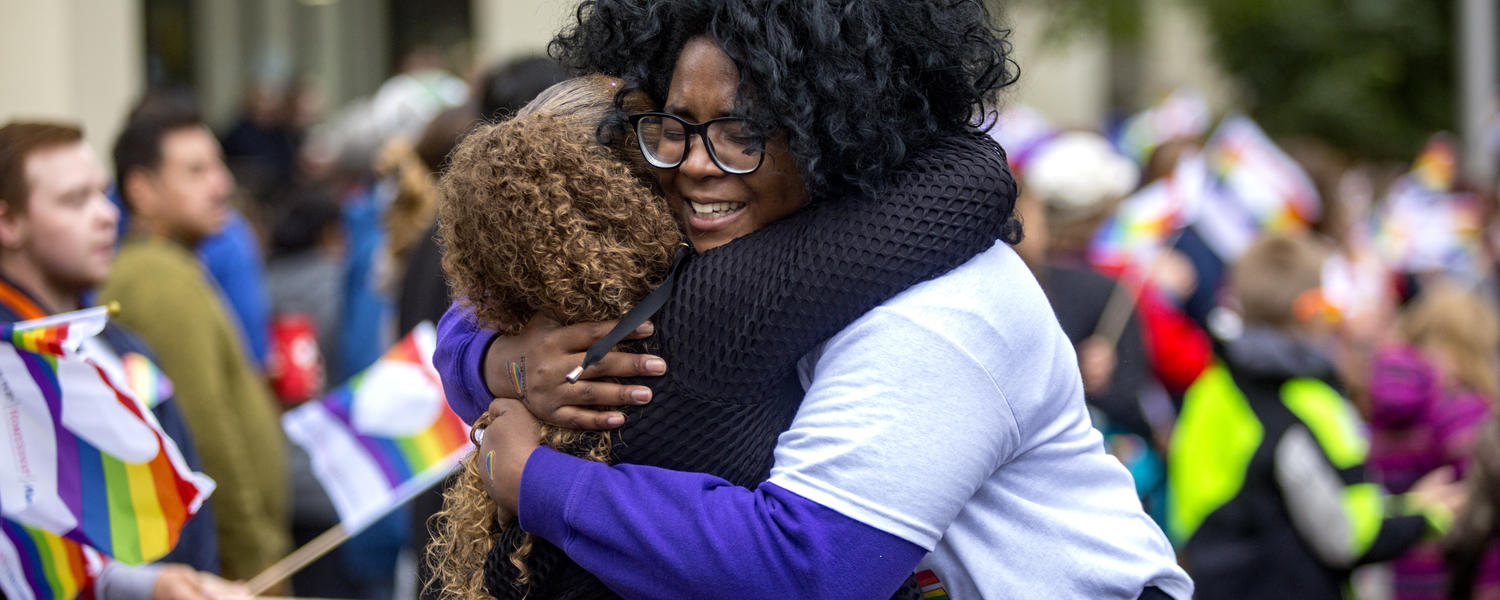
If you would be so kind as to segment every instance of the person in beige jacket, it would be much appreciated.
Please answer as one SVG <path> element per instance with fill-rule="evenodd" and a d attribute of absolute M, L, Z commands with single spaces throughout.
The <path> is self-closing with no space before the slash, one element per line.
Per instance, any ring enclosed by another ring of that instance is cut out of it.
<path fill-rule="evenodd" d="M 228 200 L 233 184 L 216 139 L 191 108 L 177 100 L 145 102 L 132 113 L 113 150 L 120 192 L 130 213 L 131 227 L 115 261 L 113 271 L 99 292 L 100 301 L 118 301 L 123 309 L 119 321 L 138 332 L 158 352 L 161 367 L 171 379 L 191 432 L 198 441 L 206 473 L 219 484 L 214 492 L 223 576 L 232 580 L 252 577 L 287 553 L 291 548 L 284 441 L 269 388 L 246 355 L 220 295 L 191 249 L 199 240 L 223 228 L 229 214 Z"/>

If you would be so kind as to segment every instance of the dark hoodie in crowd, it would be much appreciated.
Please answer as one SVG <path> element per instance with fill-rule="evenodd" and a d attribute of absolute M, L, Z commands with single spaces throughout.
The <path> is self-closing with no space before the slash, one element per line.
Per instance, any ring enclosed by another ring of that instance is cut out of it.
<path fill-rule="evenodd" d="M 1250 325 L 1220 346 L 1220 361 L 1205 372 L 1188 391 L 1169 453 L 1169 531 L 1197 585 L 1197 598 L 1342 598 L 1348 590 L 1350 572 L 1357 565 L 1391 559 L 1429 532 L 1429 521 L 1366 479 L 1364 464 L 1367 447 L 1359 433 L 1357 414 L 1332 383 L 1334 367 L 1324 352 L 1303 340 L 1266 325 Z"/>

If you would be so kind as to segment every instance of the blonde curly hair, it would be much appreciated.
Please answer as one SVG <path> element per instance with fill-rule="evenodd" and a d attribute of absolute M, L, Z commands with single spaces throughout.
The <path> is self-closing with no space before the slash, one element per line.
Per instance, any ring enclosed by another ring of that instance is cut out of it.
<path fill-rule="evenodd" d="M 1451 282 L 1443 282 L 1426 289 L 1402 315 L 1398 324 L 1401 336 L 1439 364 L 1450 384 L 1477 392 L 1493 403 L 1500 394 L 1500 376 L 1494 363 L 1500 351 L 1500 313 L 1495 308 L 1492 300 L 1482 293 Z"/>
<path fill-rule="evenodd" d="M 440 184 L 439 238 L 444 247 L 443 266 L 456 297 L 470 308 L 480 325 L 509 334 L 517 333 L 533 315 L 544 314 L 564 324 L 618 318 L 661 282 L 684 238 L 628 133 L 599 129 L 611 110 L 619 81 L 600 74 L 563 81 L 542 93 L 510 120 L 475 131 L 455 149 Z M 486 597 L 482 572 L 486 554 L 499 537 L 495 504 L 485 491 L 480 467 L 471 455 L 445 496 L 443 510 L 434 516 L 435 531 L 427 559 L 441 596 L 466 599 Z M 543 425 L 544 445 L 600 462 L 610 459 L 610 440 L 607 433 L 578 431 Z M 528 534 L 509 558 L 521 575 L 517 583 L 527 584 L 529 573 L 525 560 L 533 541 Z M 627 99 L 626 110 L 650 110 L 644 96 Z M 483 417 L 474 426 L 480 430 L 489 422 Z"/>

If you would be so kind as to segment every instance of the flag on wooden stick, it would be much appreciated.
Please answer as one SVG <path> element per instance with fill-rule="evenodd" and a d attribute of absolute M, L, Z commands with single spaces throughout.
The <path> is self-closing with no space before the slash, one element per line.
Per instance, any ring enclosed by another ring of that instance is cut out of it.
<path fill-rule="evenodd" d="M 24 548 L 35 547 L 37 556 L 73 556 L 77 554 L 51 541 L 49 536 L 90 548 L 127 564 L 155 561 L 174 547 L 183 524 L 196 513 L 215 486 L 210 478 L 189 470 L 178 448 L 163 432 L 143 402 L 78 350 L 84 340 L 102 330 L 109 316 L 104 307 L 0 326 L 0 426 L 6 439 L 0 446 L 0 514 L 15 527 L 6 526 L 6 542 L 16 551 L 13 555 L 0 552 L 5 581 L 37 581 L 35 573 L 53 572 L 48 592 L 27 588 L 40 597 L 70 588 L 59 573 L 78 571 L 59 562 L 26 563 Z"/>
<path fill-rule="evenodd" d="M 468 441 L 468 426 L 448 408 L 438 375 L 431 364 L 436 332 L 430 323 L 422 323 L 374 364 L 319 400 L 305 404 L 283 415 L 283 425 L 289 437 L 308 452 L 314 472 L 327 492 L 346 530 L 356 532 L 411 496 L 409 492 L 427 488 L 444 478 L 472 448 Z"/>
<path fill-rule="evenodd" d="M 112 305 L 96 307 L 30 320 L 0 325 L 0 340 L 10 344 L 18 349 L 46 356 L 75 356 L 83 340 L 95 336 L 103 330 L 112 311 L 117 309 Z"/>

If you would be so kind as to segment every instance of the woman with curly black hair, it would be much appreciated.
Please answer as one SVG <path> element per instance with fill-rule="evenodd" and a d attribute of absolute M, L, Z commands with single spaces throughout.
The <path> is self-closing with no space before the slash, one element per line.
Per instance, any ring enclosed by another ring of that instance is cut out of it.
<path fill-rule="evenodd" d="M 460 308 L 444 316 L 437 362 L 455 410 L 471 420 L 488 404 L 491 423 L 479 451 L 489 465 L 487 488 L 505 513 L 518 516 L 520 528 L 551 542 L 615 593 L 628 597 L 887 597 L 913 574 L 922 594 L 968 599 L 1016 594 L 1089 598 L 1191 597 L 1192 587 L 1161 532 L 1141 510 L 1127 472 L 1104 452 L 1084 406 L 1076 359 L 1035 281 L 1007 243 L 1020 239 L 1011 211 L 1015 191 L 1000 153 L 975 130 L 981 106 L 1013 78 L 1003 39 L 979 0 L 949 2 L 792 0 L 597 0 L 580 7 L 577 26 L 554 41 L 555 54 L 574 67 L 617 75 L 663 107 L 660 113 L 615 114 L 616 124 L 628 124 L 697 254 L 679 262 L 671 298 L 655 318 L 661 357 L 611 353 L 574 385 L 563 379 L 610 323 L 559 327 L 536 318 L 506 338 L 478 330 Z M 540 447 L 533 414 L 549 422 L 579 428 L 614 429 L 617 465 L 585 461 Z M 592 597 L 594 592 L 550 586 L 554 597 Z M 599 381 L 664 373 L 653 380 Z"/>

